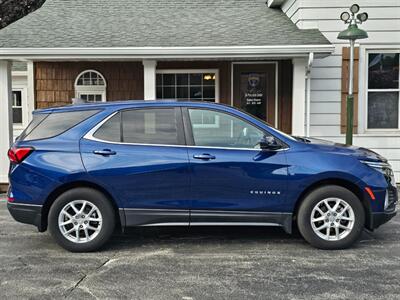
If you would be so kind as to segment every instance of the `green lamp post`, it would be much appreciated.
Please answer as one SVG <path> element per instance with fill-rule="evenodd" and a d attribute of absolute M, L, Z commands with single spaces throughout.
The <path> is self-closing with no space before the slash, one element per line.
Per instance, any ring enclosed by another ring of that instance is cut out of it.
<path fill-rule="evenodd" d="M 350 12 L 343 12 L 340 17 L 340 18 L 345 24 L 349 24 L 347 29 L 339 33 L 337 39 L 350 40 L 350 52 L 349 75 L 348 94 L 346 104 L 347 115 L 346 132 L 346 145 L 352 145 L 353 139 L 353 122 L 354 100 L 353 92 L 354 60 L 354 50 L 355 40 L 360 39 L 364 39 L 368 37 L 367 32 L 359 28 L 357 24 L 360 24 L 368 20 L 368 13 L 361 13 L 357 14 L 360 9 L 359 5 L 353 4 L 350 8 Z"/>

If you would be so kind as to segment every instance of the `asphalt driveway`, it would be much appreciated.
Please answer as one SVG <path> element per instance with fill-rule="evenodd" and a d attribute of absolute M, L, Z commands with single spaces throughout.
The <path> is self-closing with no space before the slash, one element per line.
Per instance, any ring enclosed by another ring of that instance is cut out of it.
<path fill-rule="evenodd" d="M 158 228 L 136 229 L 125 235 L 116 235 L 103 252 L 84 254 L 70 253 L 58 247 L 47 233 L 39 234 L 33 226 L 16 223 L 8 213 L 4 196 L 0 198 L 0 299 L 24 298 L 39 299 L 61 298 L 80 299 L 104 298 L 135 299 L 400 299 L 400 215 L 373 233 L 364 232 L 360 243 L 352 249 L 341 251 L 324 251 L 314 249 L 304 242 L 298 234 L 291 236 L 276 228 L 218 228 L 214 227 L 189 229 L 179 228 Z"/>

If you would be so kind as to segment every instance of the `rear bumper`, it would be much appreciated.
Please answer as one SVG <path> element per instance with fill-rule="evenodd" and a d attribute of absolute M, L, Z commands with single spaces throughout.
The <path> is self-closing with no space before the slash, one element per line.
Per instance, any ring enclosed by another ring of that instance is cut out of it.
<path fill-rule="evenodd" d="M 41 215 L 42 211 L 42 206 L 40 205 L 35 205 L 15 203 L 8 202 L 7 207 L 11 215 L 16 221 L 27 224 L 35 225 L 38 229 L 41 232 L 45 230 L 42 225 L 42 219 Z"/>
<path fill-rule="evenodd" d="M 392 211 L 392 212 L 374 213 L 372 214 L 371 225 L 371 229 L 375 229 L 382 225 L 386 223 L 391 219 L 397 214 L 397 211 Z"/>

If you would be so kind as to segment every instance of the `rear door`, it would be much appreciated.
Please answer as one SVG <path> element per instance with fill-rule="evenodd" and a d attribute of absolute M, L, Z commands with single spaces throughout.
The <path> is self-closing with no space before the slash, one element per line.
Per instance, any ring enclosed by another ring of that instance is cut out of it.
<path fill-rule="evenodd" d="M 92 130 L 81 142 L 82 159 L 87 170 L 97 182 L 111 190 L 123 202 L 127 226 L 164 223 L 187 224 L 189 216 L 189 178 L 187 149 L 185 145 L 181 112 L 180 108 L 168 107 L 156 107 L 125 110 L 116 113 Z"/>

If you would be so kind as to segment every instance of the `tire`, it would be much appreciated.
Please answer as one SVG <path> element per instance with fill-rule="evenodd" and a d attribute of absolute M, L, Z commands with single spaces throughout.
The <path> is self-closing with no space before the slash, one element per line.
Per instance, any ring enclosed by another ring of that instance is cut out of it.
<path fill-rule="evenodd" d="M 86 252 L 95 251 L 101 248 L 110 238 L 113 233 L 115 226 L 115 216 L 114 209 L 109 200 L 104 194 L 94 189 L 81 187 L 69 190 L 60 195 L 55 201 L 50 208 L 48 219 L 49 230 L 51 235 L 60 246 L 71 252 Z"/>
<path fill-rule="evenodd" d="M 344 249 L 353 245 L 359 238 L 363 230 L 365 222 L 365 212 L 362 204 L 355 194 L 347 189 L 340 186 L 330 185 L 326 185 L 318 188 L 309 193 L 304 199 L 301 204 L 297 216 L 297 223 L 300 233 L 307 242 L 316 248 L 333 250 L 338 249 Z M 328 206 L 331 208 L 329 211 Z"/>

